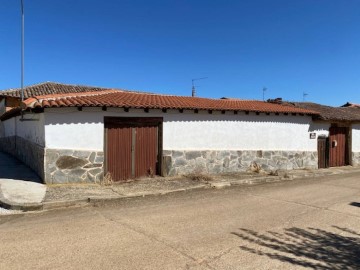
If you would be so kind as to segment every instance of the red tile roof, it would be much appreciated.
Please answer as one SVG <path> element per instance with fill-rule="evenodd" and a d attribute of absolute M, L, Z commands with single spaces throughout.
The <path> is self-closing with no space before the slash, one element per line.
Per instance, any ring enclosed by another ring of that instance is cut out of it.
<path fill-rule="evenodd" d="M 142 93 L 114 90 L 106 90 L 108 91 L 96 92 L 74 93 L 54 95 L 37 96 L 24 101 L 23 105 L 23 109 L 47 108 L 70 107 L 116 107 L 150 109 L 180 109 L 219 110 L 242 111 L 246 111 L 270 113 L 298 113 L 314 115 L 318 113 L 311 110 L 259 101 L 232 99 L 212 99 L 196 97 L 177 96 L 154 94 Z"/>
<path fill-rule="evenodd" d="M 329 121 L 343 121 L 356 122 L 360 121 L 360 109 L 354 106 L 344 107 L 333 107 L 319 104 L 310 102 L 283 102 L 282 105 L 293 106 L 299 108 L 315 111 L 319 114 L 316 118 L 317 119 Z"/>
<path fill-rule="evenodd" d="M 91 92 L 109 90 L 108 88 L 95 87 L 91 86 L 75 85 L 58 83 L 54 82 L 46 82 L 37 84 L 24 87 L 24 98 L 29 98 L 34 96 L 45 95 L 57 94 L 70 93 L 74 93 Z M 21 98 L 21 88 L 14 88 L 16 89 L 0 90 L 0 96 L 8 96 Z"/>
<path fill-rule="evenodd" d="M 347 102 L 347 103 L 341 106 L 342 107 L 353 107 L 360 108 L 360 104 L 353 103 L 349 102 Z"/>

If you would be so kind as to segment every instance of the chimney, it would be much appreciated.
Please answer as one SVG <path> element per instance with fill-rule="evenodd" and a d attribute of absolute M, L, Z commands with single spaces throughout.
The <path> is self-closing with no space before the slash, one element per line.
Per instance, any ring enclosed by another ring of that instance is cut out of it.
<path fill-rule="evenodd" d="M 267 102 L 272 103 L 278 104 L 282 104 L 282 98 L 276 98 L 274 99 L 268 99 Z"/>

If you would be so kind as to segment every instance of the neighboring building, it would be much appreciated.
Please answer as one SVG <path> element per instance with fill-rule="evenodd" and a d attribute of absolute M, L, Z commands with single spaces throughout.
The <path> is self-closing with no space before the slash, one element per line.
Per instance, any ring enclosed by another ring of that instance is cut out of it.
<path fill-rule="evenodd" d="M 93 87 L 89 86 L 75 85 L 63 84 L 52 82 L 47 82 L 25 87 L 23 90 L 24 94 L 24 99 L 35 96 L 51 94 L 51 95 L 56 94 L 72 93 L 93 92 L 108 90 L 107 88 Z M 12 108 L 20 106 L 21 98 L 21 91 L 20 87 L 15 89 L 11 89 L 0 91 L 0 115 Z"/>
<path fill-rule="evenodd" d="M 310 110 L 318 112 L 320 114 L 313 117 L 313 122 L 316 127 L 317 128 L 321 123 L 326 131 L 323 135 L 325 136 L 318 138 L 319 142 L 318 148 L 319 164 L 319 168 L 349 165 L 360 166 L 360 107 L 357 105 L 349 102 L 341 107 L 332 107 L 309 102 L 284 102 L 280 99 L 276 100 L 270 100 L 278 104 L 282 104 Z"/>
<path fill-rule="evenodd" d="M 21 107 L 14 107 L 1 115 L 0 134 L 0 148 L 15 155 L 35 170 L 47 183 L 92 182 L 98 181 L 106 174 L 110 175 L 115 181 L 151 175 L 175 175 L 196 172 L 212 173 L 246 171 L 254 161 L 265 170 L 312 168 L 318 168 L 318 138 L 328 135 L 330 123 L 326 121 L 319 120 L 323 115 L 312 109 L 293 104 L 275 104 L 268 102 L 231 99 L 210 99 L 195 97 L 186 97 L 86 87 L 47 83 L 40 86 L 51 85 L 50 92 L 36 91 L 40 87 L 25 87 L 27 94 Z M 351 120 L 352 130 L 352 150 L 360 148 L 353 140 L 357 136 L 355 122 Z M 9 98 L 8 91 L 0 93 L 2 97 Z M 18 91 L 13 97 L 20 104 Z"/>
<path fill-rule="evenodd" d="M 342 107 L 353 107 L 360 108 L 360 104 L 350 103 L 352 102 L 347 102 L 347 103 L 341 106 Z"/>

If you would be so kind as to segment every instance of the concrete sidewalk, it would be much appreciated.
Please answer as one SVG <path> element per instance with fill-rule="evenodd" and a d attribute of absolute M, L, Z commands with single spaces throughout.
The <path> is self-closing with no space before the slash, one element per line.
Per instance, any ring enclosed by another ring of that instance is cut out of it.
<path fill-rule="evenodd" d="M 314 178 L 323 176 L 349 173 L 360 172 L 360 167 L 355 167 L 348 166 L 334 168 L 314 170 L 299 170 L 279 172 L 278 175 L 274 175 L 254 173 L 231 173 L 216 175 L 212 175 L 210 179 L 193 180 L 187 177 L 159 177 L 143 179 L 124 183 L 117 184 L 117 183 L 107 186 L 95 184 L 43 185 L 35 183 L 12 180 L 0 180 L 0 205 L 8 209 L 19 209 L 24 211 L 39 210 L 46 210 L 66 207 L 92 205 L 103 202 L 121 200 L 128 198 L 138 197 L 153 196 L 176 192 L 182 192 L 195 189 L 216 188 L 223 188 L 238 185 L 252 185 L 283 181 L 304 178 Z"/>
<path fill-rule="evenodd" d="M 231 173 L 211 176 L 212 180 L 192 180 L 186 177 L 160 177 L 150 178 L 124 183 L 107 186 L 93 184 L 91 185 L 84 185 L 80 184 L 74 185 L 48 185 L 46 195 L 43 204 L 43 210 L 73 206 L 92 205 L 103 202 L 121 200 L 128 198 L 154 196 L 177 192 L 183 192 L 196 189 L 217 188 L 222 188 L 239 185 L 252 185 L 291 180 L 304 178 L 309 179 L 324 176 L 360 172 L 360 167 L 355 167 L 347 166 L 343 167 L 315 170 L 298 170 L 283 172 L 279 172 L 279 175 L 260 174 L 256 173 Z"/>
<path fill-rule="evenodd" d="M 26 165 L 10 155 L 0 151 L 0 207 L 15 210 L 32 210 L 41 209 L 46 192 L 46 186 L 42 184 L 40 177 Z M 7 213 L 4 210 L 0 212 Z"/>
<path fill-rule="evenodd" d="M 17 210 L 26 210 L 26 211 L 42 209 L 42 204 L 45 197 L 46 191 L 46 185 L 38 183 L 27 181 L 18 180 L 10 179 L 0 179 L 0 206 L 6 209 Z"/>

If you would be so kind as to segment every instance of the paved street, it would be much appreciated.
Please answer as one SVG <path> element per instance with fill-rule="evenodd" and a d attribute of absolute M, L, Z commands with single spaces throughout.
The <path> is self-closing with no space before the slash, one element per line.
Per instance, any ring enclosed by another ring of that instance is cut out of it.
<path fill-rule="evenodd" d="M 217 190 L 203 190 L 166 195 L 149 198 L 131 199 L 111 205 L 62 210 L 15 216 L 0 216 L 0 269 L 360 269 L 360 174 L 348 174 L 344 176 L 333 176 L 308 180 L 299 180 L 265 185 Z"/>

